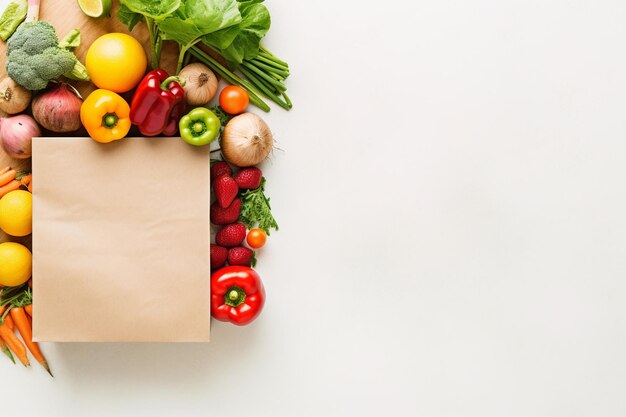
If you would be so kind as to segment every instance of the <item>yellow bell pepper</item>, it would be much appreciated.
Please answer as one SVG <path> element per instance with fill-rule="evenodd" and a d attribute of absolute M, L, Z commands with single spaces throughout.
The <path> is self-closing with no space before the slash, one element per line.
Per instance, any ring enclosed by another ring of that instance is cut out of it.
<path fill-rule="evenodd" d="M 131 122 L 129 117 L 130 109 L 129 104 L 120 96 L 114 92 L 102 89 L 97 89 L 90 94 L 85 100 L 82 105 L 80 111 L 81 122 L 91 137 L 96 141 L 102 143 L 107 143 L 121 139 L 127 135 L 131 126 Z"/>

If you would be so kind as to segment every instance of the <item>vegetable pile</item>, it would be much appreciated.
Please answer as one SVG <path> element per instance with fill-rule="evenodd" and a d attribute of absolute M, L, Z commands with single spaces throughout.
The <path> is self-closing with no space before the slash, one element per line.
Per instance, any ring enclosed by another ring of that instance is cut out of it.
<path fill-rule="evenodd" d="M 31 157 L 31 138 L 53 133 L 85 132 L 96 142 L 105 144 L 119 140 L 137 132 L 144 136 L 181 136 L 181 146 L 213 146 L 221 158 L 211 160 L 212 196 L 209 219 L 217 229 L 210 247 L 211 281 L 211 314 L 215 319 L 239 325 L 248 324 L 258 317 L 265 302 L 265 290 L 259 274 L 254 270 L 259 250 L 265 245 L 272 230 L 279 230 L 265 190 L 266 180 L 259 166 L 270 156 L 274 147 L 274 137 L 267 123 L 250 109 L 250 104 L 266 112 L 271 109 L 264 99 L 269 99 L 288 111 L 292 106 L 285 84 L 290 67 L 260 44 L 270 29 L 270 15 L 262 0 L 122 0 L 115 18 L 128 25 L 129 31 L 143 21 L 150 35 L 148 60 L 143 46 L 133 36 L 122 33 L 107 33 L 89 44 L 84 65 L 72 51 L 82 43 L 79 29 L 73 30 L 60 39 L 51 23 L 39 20 L 39 1 L 9 0 L 0 4 L 0 38 L 7 41 L 6 69 L 8 76 L 0 81 L 0 110 L 7 117 L 0 117 L 0 144 L 5 153 L 15 159 L 26 160 Z M 32 255 L 28 247 L 16 242 L 0 242 L 0 349 L 15 363 L 16 357 L 25 367 L 29 365 L 28 351 L 52 375 L 50 368 L 39 347 L 32 339 Z M 0 229 L 12 238 L 29 236 L 32 232 L 32 174 L 8 168 L 0 170 Z M 167 40 L 179 45 L 176 73 L 170 74 L 160 67 L 162 46 Z M 91 18 L 110 19 L 111 2 L 88 2 L 78 0 L 78 7 Z M 73 81 L 90 81 L 96 89 L 84 98 L 73 85 Z"/>
<path fill-rule="evenodd" d="M 262 4 L 263 0 L 162 0 L 147 2 L 140 0 L 120 0 L 121 6 L 116 16 L 132 30 L 140 21 L 144 21 L 150 34 L 151 52 L 150 66 L 155 70 L 159 67 L 163 40 L 170 40 L 179 43 L 178 74 L 186 61 L 194 58 L 206 65 L 230 83 L 241 87 L 249 94 L 251 102 L 266 112 L 270 108 L 261 97 L 266 97 L 288 110 L 292 107 L 291 99 L 286 95 L 285 79 L 289 76 L 289 68 L 287 63 L 277 57 L 261 45 L 261 41 L 269 31 L 271 19 L 268 9 Z M 221 57 L 227 64 L 223 65 L 215 56 Z"/>

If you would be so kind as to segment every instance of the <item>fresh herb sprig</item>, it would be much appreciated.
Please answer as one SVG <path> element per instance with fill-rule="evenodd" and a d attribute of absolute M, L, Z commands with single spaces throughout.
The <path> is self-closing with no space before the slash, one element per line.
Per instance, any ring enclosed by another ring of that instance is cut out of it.
<path fill-rule="evenodd" d="M 255 189 L 245 191 L 241 196 L 241 208 L 239 220 L 249 229 L 256 227 L 263 229 L 270 236 L 270 230 L 274 229 L 278 231 L 279 227 L 271 212 L 270 199 L 265 195 L 264 190 L 266 180 L 263 176 L 260 186 Z"/>

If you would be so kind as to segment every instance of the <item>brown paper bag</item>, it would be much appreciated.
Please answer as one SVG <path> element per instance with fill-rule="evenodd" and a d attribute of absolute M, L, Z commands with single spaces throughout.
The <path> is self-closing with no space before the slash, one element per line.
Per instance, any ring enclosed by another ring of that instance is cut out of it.
<path fill-rule="evenodd" d="M 210 159 L 208 147 L 195 148 L 176 138 L 132 138 L 101 145 L 88 138 L 35 138 L 33 142 L 33 171 L 35 179 L 33 193 L 33 325 L 34 339 L 38 341 L 122 342 L 208 342 L 210 327 L 209 184 Z"/>

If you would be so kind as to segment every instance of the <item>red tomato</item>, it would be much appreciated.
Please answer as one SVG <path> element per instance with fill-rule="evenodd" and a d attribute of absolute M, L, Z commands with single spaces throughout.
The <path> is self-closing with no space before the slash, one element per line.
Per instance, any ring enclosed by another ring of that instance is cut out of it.
<path fill-rule="evenodd" d="M 260 248 L 265 245 L 266 240 L 266 236 L 265 232 L 261 229 L 257 228 L 254 228 L 249 231 L 246 239 L 247 243 L 251 248 L 256 249 Z"/>
<path fill-rule="evenodd" d="M 234 115 L 242 113 L 245 111 L 249 103 L 249 95 L 244 89 L 238 86 L 231 85 L 224 88 L 221 92 L 219 98 L 219 104 L 226 113 Z"/>

